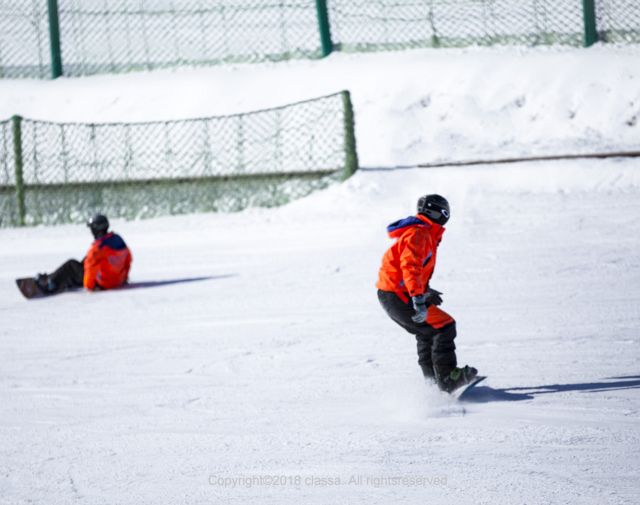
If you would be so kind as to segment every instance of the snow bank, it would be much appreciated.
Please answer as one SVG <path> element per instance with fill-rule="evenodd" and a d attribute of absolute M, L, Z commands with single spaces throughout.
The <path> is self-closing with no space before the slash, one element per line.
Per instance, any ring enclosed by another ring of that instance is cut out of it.
<path fill-rule="evenodd" d="M 462 50 L 426 50 L 360 55 L 335 54 L 325 60 L 238 66 L 58 80 L 53 82 L 0 80 L 0 118 L 18 113 L 28 117 L 61 121 L 138 121 L 189 118 L 242 112 L 298 101 L 348 88 L 353 92 L 360 157 L 363 166 L 383 166 L 488 156 L 492 158 L 528 154 L 587 152 L 640 148 L 638 119 L 640 115 L 640 47 L 624 47 L 596 46 L 589 49 L 555 48 L 474 48 Z"/>

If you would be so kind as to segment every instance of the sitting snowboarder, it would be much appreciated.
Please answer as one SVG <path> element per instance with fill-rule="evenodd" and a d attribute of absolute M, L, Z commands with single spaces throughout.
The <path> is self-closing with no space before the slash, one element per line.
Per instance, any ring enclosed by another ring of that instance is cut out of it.
<path fill-rule="evenodd" d="M 388 226 L 389 236 L 396 240 L 383 256 L 377 284 L 379 301 L 390 318 L 407 331 L 415 335 L 417 343 L 418 362 L 426 379 L 436 382 L 441 391 L 451 392 L 472 381 L 477 374 L 477 369 L 467 366 L 458 369 L 455 350 L 456 324 L 454 319 L 438 307 L 442 302 L 441 293 L 430 287 L 429 282 L 434 271 L 438 247 L 450 215 L 449 205 L 446 199 L 439 195 L 432 194 L 421 197 L 418 202 L 416 215 L 395 222 Z"/>
<path fill-rule="evenodd" d="M 85 257 L 81 262 L 71 258 L 51 274 L 39 274 L 36 280 L 37 287 L 43 295 L 55 294 L 70 289 L 83 287 L 91 291 L 97 289 L 110 289 L 122 286 L 127 281 L 132 259 L 131 254 L 123 239 L 118 235 L 109 231 L 109 223 L 107 217 L 101 214 L 96 214 L 86 223 L 95 239 Z"/>

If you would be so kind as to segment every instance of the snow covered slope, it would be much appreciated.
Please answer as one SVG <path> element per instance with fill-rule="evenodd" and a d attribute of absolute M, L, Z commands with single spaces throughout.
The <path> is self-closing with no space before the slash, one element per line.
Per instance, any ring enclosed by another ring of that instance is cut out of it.
<path fill-rule="evenodd" d="M 640 333 L 640 159 L 360 173 L 346 183 L 279 209 L 113 223 L 134 251 L 132 279 L 140 287 L 96 294 L 76 292 L 31 302 L 23 300 L 13 284 L 14 277 L 52 269 L 67 257 L 81 257 L 91 238 L 84 226 L 0 230 L 0 503 L 171 504 L 251 503 L 272 504 L 452 504 L 636 504 L 639 491 L 636 460 L 640 449 Z M 387 319 L 377 302 L 374 285 L 381 255 L 389 244 L 384 225 L 412 213 L 416 198 L 426 192 L 441 192 L 451 200 L 452 217 L 443 242 L 433 286 L 444 291 L 445 307 L 459 321 L 458 357 L 489 376 L 469 403 L 458 403 L 420 382 L 413 338 Z"/>

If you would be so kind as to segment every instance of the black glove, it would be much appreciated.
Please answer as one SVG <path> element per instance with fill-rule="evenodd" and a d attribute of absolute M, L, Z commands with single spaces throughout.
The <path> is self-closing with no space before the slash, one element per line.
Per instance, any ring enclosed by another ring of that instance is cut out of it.
<path fill-rule="evenodd" d="M 440 296 L 442 293 L 436 290 L 429 288 L 425 294 L 421 295 L 413 296 L 412 300 L 415 313 L 412 317 L 412 320 L 416 323 L 424 323 L 426 320 L 428 305 L 433 305 L 437 306 L 442 303 L 442 299 Z"/>
<path fill-rule="evenodd" d="M 428 288 L 427 292 L 425 293 L 426 299 L 426 303 L 433 305 L 438 306 L 442 304 L 442 299 L 440 295 L 442 295 L 442 293 L 438 291 L 431 288 Z"/>

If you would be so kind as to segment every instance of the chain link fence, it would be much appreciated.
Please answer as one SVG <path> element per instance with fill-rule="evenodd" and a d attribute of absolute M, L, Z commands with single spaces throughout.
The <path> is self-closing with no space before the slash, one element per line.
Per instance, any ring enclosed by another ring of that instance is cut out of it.
<path fill-rule="evenodd" d="M 583 38 L 583 12 L 580 0 L 400 0 L 377 1 L 356 0 L 332 0 L 329 5 L 332 23 L 332 34 L 343 50 L 356 51 L 426 47 L 459 47 L 473 45 L 522 44 L 526 45 L 559 44 L 581 45 Z M 640 15 L 637 22 L 640 28 Z"/>
<path fill-rule="evenodd" d="M 334 50 L 357 51 L 427 47 L 456 47 L 473 45 L 518 44 L 530 45 L 557 44 L 582 45 L 586 40 L 586 18 L 594 17 L 598 39 L 605 42 L 640 42 L 640 2 L 634 0 L 246 0 L 0 0 L 0 77 L 41 77 L 63 75 L 73 76 L 183 66 L 194 66 L 231 62 L 252 62 L 321 57 Z M 50 24 L 48 15 L 52 9 L 58 14 Z"/>
<path fill-rule="evenodd" d="M 598 35 L 598 39 L 603 42 L 614 43 L 640 43 L 640 2 L 637 0 L 601 0 L 596 2 L 596 23 Z"/>
<path fill-rule="evenodd" d="M 123 124 L 83 124 L 43 122 L 15 117 L 12 121 L 0 123 L 2 130 L 0 205 L 3 211 L 1 226 L 80 222 L 97 210 L 116 217 L 134 218 L 195 212 L 232 211 L 251 206 L 276 206 L 305 195 L 353 173 L 357 168 L 352 107 L 348 91 L 284 107 L 238 115 L 181 121 Z"/>
<path fill-rule="evenodd" d="M 44 78 L 51 76 L 51 66 L 49 36 L 49 29 L 46 0 L 0 0 L 0 77 L 5 78 L 33 77 Z"/>
<path fill-rule="evenodd" d="M 62 58 L 66 75 L 76 75 L 158 68 L 183 65 L 202 65 L 229 62 L 247 62 L 319 56 L 314 2 L 302 0 L 276 1 L 263 1 L 149 0 L 59 0 L 59 9 L 62 44 Z"/>
<path fill-rule="evenodd" d="M 314 0 L 262 1 L 232 0 L 219 1 L 201 0 L 55 0 L 58 22 L 54 29 L 61 42 L 60 49 L 64 75 L 71 76 L 121 72 L 179 66 L 191 66 L 233 62 L 275 61 L 303 57 L 320 57 L 320 51 Z M 42 77 L 50 74 L 51 52 L 48 16 L 51 0 L 0 0 L 0 75 L 7 77 Z"/>
<path fill-rule="evenodd" d="M 17 188 L 15 176 L 15 162 L 13 156 L 13 146 L 12 123 L 9 119 L 5 121 L 0 121 L 0 222 L 0 227 L 10 225 L 18 224 L 18 207 Z"/>

